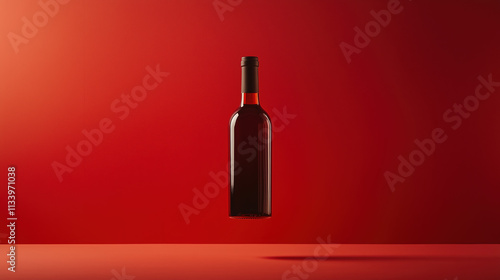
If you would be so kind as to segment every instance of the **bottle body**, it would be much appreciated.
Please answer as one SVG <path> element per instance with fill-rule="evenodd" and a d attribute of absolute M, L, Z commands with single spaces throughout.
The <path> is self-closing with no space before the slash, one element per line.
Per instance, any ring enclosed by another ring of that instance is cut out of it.
<path fill-rule="evenodd" d="M 230 117 L 229 130 L 229 216 L 233 218 L 264 218 L 271 217 L 271 163 L 272 159 L 271 148 L 272 127 L 270 118 L 260 105 L 258 89 L 258 69 L 259 63 L 257 57 L 243 57 L 241 62 L 242 70 L 242 100 L 241 107 Z"/>
<path fill-rule="evenodd" d="M 230 186 L 229 190 L 230 199 L 229 216 L 235 218 L 262 218 L 271 217 L 271 137 L 272 131 L 270 118 L 264 110 L 258 105 L 244 105 L 232 115 L 230 122 L 230 148 L 229 155 L 230 169 Z"/>

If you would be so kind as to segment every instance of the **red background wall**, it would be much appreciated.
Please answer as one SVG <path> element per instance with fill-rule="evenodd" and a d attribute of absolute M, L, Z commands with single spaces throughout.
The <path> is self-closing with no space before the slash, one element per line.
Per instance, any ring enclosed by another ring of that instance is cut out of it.
<path fill-rule="evenodd" d="M 498 1 L 401 1 L 402 12 L 391 15 L 391 21 L 348 63 L 338 44 L 344 42 L 354 46 L 355 26 L 362 28 L 373 18 L 369 11 L 387 9 L 387 1 L 230 1 L 232 10 L 224 12 L 221 22 L 212 1 L 74 1 L 59 5 L 59 11 L 15 52 L 7 34 L 22 34 L 23 16 L 31 20 L 41 8 L 37 1 L 0 1 L 0 129 L 0 159 L 6 183 L 8 165 L 17 167 L 17 243 L 315 243 L 316 237 L 331 234 L 333 243 L 500 243 L 499 169 L 500 161 L 500 87 L 455 130 L 443 118 L 443 113 L 475 92 L 479 75 L 500 81 L 500 30 Z M 214 181 L 208 173 L 226 170 L 229 118 L 240 102 L 240 56 L 257 55 L 260 59 L 261 103 L 272 117 L 276 130 L 273 141 L 273 219 L 261 220 L 234 220 L 227 218 L 227 188 L 223 189 L 186 223 L 178 207 L 182 204 L 193 206 L 194 189 L 203 191 L 205 185 Z M 416 147 L 413 140 L 428 138 L 434 128 L 443 128 L 448 138 L 403 182 L 398 182 L 393 193 L 384 177 L 384 171 L 397 172 L 399 154 L 406 158 Z M 56 161 L 64 164 L 68 145 L 74 149 L 85 138 L 81 131 L 95 129 L 103 118 L 109 118 L 115 127 L 71 173 L 64 173 L 60 183 L 51 165 Z M 123 120 L 109 108 L 113 101 L 142 83 L 147 65 L 171 73 Z M 274 110 L 296 115 L 287 124 L 275 116 Z M 0 195 L 0 206 L 6 205 L 6 187 Z M 5 221 L 6 211 L 1 210 L 0 220 Z M 0 227 L 0 233 L 6 234 L 6 227 Z"/>

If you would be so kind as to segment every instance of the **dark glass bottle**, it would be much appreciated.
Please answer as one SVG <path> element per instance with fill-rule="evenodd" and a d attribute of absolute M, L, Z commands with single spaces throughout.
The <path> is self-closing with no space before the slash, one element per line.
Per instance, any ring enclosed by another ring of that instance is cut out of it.
<path fill-rule="evenodd" d="M 241 64 L 242 70 L 242 100 L 240 108 L 231 116 L 229 126 L 229 165 L 229 179 L 230 183 L 229 194 L 229 216 L 233 218 L 264 218 L 271 217 L 271 121 L 268 115 L 259 104 L 258 68 L 259 64 L 257 57 L 249 56 L 242 58 Z"/>

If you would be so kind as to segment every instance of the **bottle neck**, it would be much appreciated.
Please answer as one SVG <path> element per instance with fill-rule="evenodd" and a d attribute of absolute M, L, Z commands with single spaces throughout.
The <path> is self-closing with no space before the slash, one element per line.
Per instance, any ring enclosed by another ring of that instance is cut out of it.
<path fill-rule="evenodd" d="M 259 105 L 259 96 L 258 92 L 254 93 L 242 93 L 242 99 L 241 106 L 248 105 Z"/>
<path fill-rule="evenodd" d="M 259 99 L 258 95 L 259 89 L 258 68 L 259 64 L 258 62 L 258 58 L 252 56 L 250 57 L 242 57 L 241 67 L 242 71 L 242 81 L 241 85 L 242 99 L 242 106 L 247 105 L 259 105 Z"/>

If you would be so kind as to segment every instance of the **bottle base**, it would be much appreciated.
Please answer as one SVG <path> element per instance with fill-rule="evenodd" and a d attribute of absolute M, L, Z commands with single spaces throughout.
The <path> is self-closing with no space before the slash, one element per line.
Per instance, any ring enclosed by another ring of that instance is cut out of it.
<path fill-rule="evenodd" d="M 273 217 L 270 215 L 266 215 L 250 214 L 246 214 L 244 215 L 237 215 L 231 216 L 230 214 L 229 218 L 234 219 L 265 219 Z"/>

